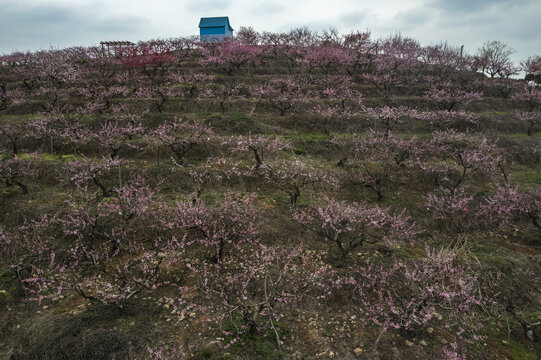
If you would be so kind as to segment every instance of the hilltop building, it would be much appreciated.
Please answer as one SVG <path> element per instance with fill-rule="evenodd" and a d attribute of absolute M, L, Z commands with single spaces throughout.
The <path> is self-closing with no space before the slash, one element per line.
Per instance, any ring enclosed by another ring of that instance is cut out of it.
<path fill-rule="evenodd" d="M 200 41 L 221 41 L 225 38 L 229 37 L 233 37 L 233 33 L 234 29 L 230 26 L 229 19 L 226 15 L 226 17 L 207 17 L 201 18 L 199 23 L 200 33 Z"/>

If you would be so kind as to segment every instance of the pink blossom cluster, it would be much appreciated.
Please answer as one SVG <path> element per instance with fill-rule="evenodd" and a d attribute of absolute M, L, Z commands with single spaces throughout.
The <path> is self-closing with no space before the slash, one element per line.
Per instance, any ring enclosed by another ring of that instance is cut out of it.
<path fill-rule="evenodd" d="M 226 261 L 215 264 L 205 264 L 201 267 L 192 266 L 192 270 L 200 275 L 199 287 L 206 299 L 205 308 L 211 309 L 216 322 L 220 323 L 228 319 L 241 319 L 234 333 L 226 332 L 233 339 L 224 347 L 227 348 L 239 340 L 242 334 L 253 334 L 263 331 L 273 331 L 278 347 L 281 343 L 279 321 L 283 321 L 284 314 L 289 307 L 310 299 L 323 301 L 332 291 L 331 280 L 334 274 L 327 266 L 319 265 L 316 258 L 303 249 L 302 244 L 292 249 L 282 249 L 260 245 L 235 252 L 240 262 Z"/>
<path fill-rule="evenodd" d="M 199 120 L 181 119 L 176 119 L 172 121 L 165 122 L 152 131 L 151 135 L 155 142 L 164 146 L 170 151 L 174 158 L 175 163 L 183 167 L 185 156 L 196 146 L 210 139 L 213 134 L 212 129 L 204 124 L 204 122 Z"/>
<path fill-rule="evenodd" d="M 292 146 L 289 142 L 278 137 L 272 138 L 262 135 L 258 135 L 249 133 L 251 134 L 243 136 L 230 137 L 230 138 L 222 142 L 221 146 L 226 146 L 236 152 L 242 152 L 249 151 L 253 153 L 256 163 L 255 167 L 258 168 L 262 165 L 266 154 L 278 154 L 285 150 L 291 150 Z"/>
<path fill-rule="evenodd" d="M 479 281 L 475 274 L 462 264 L 452 252 L 427 248 L 425 257 L 419 261 L 408 264 L 396 260 L 393 266 L 380 265 L 369 259 L 359 267 L 353 280 L 357 298 L 361 307 L 359 312 L 368 314 L 370 321 L 379 326 L 382 333 L 390 329 L 399 329 L 412 330 L 426 327 L 436 323 L 455 332 L 459 338 L 467 334 L 475 338 L 478 331 L 482 326 L 480 322 L 482 308 L 490 302 L 479 289 Z"/>
<path fill-rule="evenodd" d="M 305 225 L 316 233 L 320 239 L 327 243 L 336 245 L 344 260 L 349 253 L 366 243 L 371 244 L 382 242 L 392 245 L 404 242 L 412 242 L 418 233 L 414 224 L 404 211 L 394 213 L 389 209 L 384 209 L 377 206 L 371 206 L 363 202 L 356 202 L 352 203 L 330 199 L 326 204 L 307 209 L 297 209 L 294 213 L 294 219 Z"/>
<path fill-rule="evenodd" d="M 452 190 L 456 189 L 472 176 L 474 173 L 494 178 L 496 177 L 498 165 L 502 158 L 501 149 L 484 136 L 474 136 L 452 130 L 446 131 L 438 131 L 434 132 L 431 140 L 426 144 L 427 148 L 427 156 L 424 161 L 419 162 L 420 168 L 434 179 L 435 185 Z"/>
<path fill-rule="evenodd" d="M 269 103 L 272 108 L 279 110 L 280 116 L 284 116 L 286 112 L 291 109 L 296 105 L 300 103 L 305 103 L 310 100 L 303 90 L 302 84 L 296 79 L 292 77 L 286 77 L 284 78 L 274 78 L 270 80 L 264 85 L 255 89 L 254 88 L 254 93 Z"/>
<path fill-rule="evenodd" d="M 200 61 L 201 65 L 206 66 L 210 65 L 218 67 L 230 75 L 242 68 L 251 65 L 256 66 L 259 62 L 258 57 L 261 52 L 261 47 L 232 40 L 230 41 L 226 41 L 206 44 L 206 45 L 203 49 L 204 56 Z"/>
<path fill-rule="evenodd" d="M 7 187 L 14 186 L 19 187 L 24 194 L 28 194 L 28 188 L 24 179 L 36 175 L 36 171 L 32 159 L 24 158 L 19 158 L 16 154 L 13 158 L 0 154 L 0 179 Z"/>
<path fill-rule="evenodd" d="M 173 207 L 168 208 L 161 220 L 163 228 L 176 232 L 189 244 L 197 243 L 206 248 L 212 249 L 212 259 L 216 262 L 224 261 L 226 247 L 233 252 L 239 251 L 243 244 L 258 244 L 260 240 L 260 234 L 259 230 L 261 223 L 258 212 L 251 203 L 251 199 L 248 197 L 240 200 L 224 200 L 218 207 L 213 207 L 201 201 L 195 202 L 179 202 Z"/>
<path fill-rule="evenodd" d="M 319 168 L 307 161 L 303 161 L 298 158 L 284 162 L 264 163 L 260 168 L 260 174 L 265 181 L 271 184 L 289 196 L 290 204 L 295 205 L 303 190 L 308 187 L 318 183 L 322 183 L 334 187 L 338 186 L 337 179 L 328 171 Z"/>
<path fill-rule="evenodd" d="M 487 220 L 498 226 L 504 227 L 510 224 L 515 217 L 520 216 L 527 218 L 531 221 L 534 226 L 541 229 L 541 186 L 529 186 L 523 189 L 516 187 L 502 187 L 496 188 L 494 192 L 486 197 L 485 201 L 481 206 L 481 212 Z"/>
<path fill-rule="evenodd" d="M 474 102 L 478 102 L 482 100 L 482 93 L 453 88 L 452 84 L 449 82 L 431 86 L 429 90 L 426 92 L 425 97 L 438 103 L 440 107 L 451 112 L 458 105 L 462 104 L 466 105 Z"/>

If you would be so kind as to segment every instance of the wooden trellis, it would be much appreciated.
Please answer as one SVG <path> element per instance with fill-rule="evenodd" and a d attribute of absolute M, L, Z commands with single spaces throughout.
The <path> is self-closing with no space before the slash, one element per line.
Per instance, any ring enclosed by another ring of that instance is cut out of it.
<path fill-rule="evenodd" d="M 107 47 L 107 53 L 110 54 L 110 47 L 117 48 L 122 51 L 122 46 L 126 46 L 130 47 L 136 45 L 132 42 L 128 41 L 101 41 L 100 44 L 102 48 L 102 51 L 105 51 L 105 47 Z"/>

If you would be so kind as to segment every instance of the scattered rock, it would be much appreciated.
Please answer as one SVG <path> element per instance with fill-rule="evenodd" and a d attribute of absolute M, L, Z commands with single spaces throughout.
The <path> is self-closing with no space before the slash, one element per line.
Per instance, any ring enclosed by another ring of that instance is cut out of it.
<path fill-rule="evenodd" d="M 411 347 L 415 344 L 414 343 L 408 340 L 406 340 L 406 346 Z"/>
<path fill-rule="evenodd" d="M 222 342 L 218 340 L 213 340 L 215 341 L 209 341 L 211 342 L 207 343 L 205 347 L 208 348 L 216 347 L 220 347 L 222 346 Z"/>
<path fill-rule="evenodd" d="M 358 347 L 353 350 L 353 351 L 355 355 L 356 357 L 357 355 L 357 357 L 362 355 L 363 351 L 364 350 L 359 347 Z"/>
<path fill-rule="evenodd" d="M 428 345 L 424 339 L 420 341 L 419 344 L 424 347 L 426 347 Z"/>
<path fill-rule="evenodd" d="M 328 351 L 330 352 L 328 354 L 330 358 L 333 358 L 335 355 L 336 354 L 332 351 Z"/>
<path fill-rule="evenodd" d="M 502 340 L 502 344 L 507 346 L 508 344 L 509 346 L 509 342 L 505 340 Z"/>
<path fill-rule="evenodd" d="M 354 316 L 353 314 L 350 319 L 353 320 L 357 319 L 356 318 L 355 314 Z"/>
<path fill-rule="evenodd" d="M 434 330 L 432 327 L 429 327 L 427 330 L 427 331 L 429 334 L 433 334 Z"/>
<path fill-rule="evenodd" d="M 436 312 L 434 312 L 433 315 L 437 320 L 441 321 L 443 318 L 444 317 L 440 314 Z"/>

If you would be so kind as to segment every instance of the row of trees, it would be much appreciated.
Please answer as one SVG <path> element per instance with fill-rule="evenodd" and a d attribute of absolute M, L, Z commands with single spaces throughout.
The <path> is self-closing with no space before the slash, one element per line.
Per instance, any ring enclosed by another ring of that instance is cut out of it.
<path fill-rule="evenodd" d="M 119 51 L 114 57 L 98 48 L 77 48 L 5 55 L 0 58 L 2 81 L 16 80 L 27 93 L 37 92 L 52 98 L 59 94 L 52 90 L 58 88 L 76 88 L 81 94 L 90 98 L 106 98 L 115 95 L 115 91 L 126 91 L 117 87 L 128 80 L 139 83 L 133 88 L 158 91 L 154 87 L 160 87 L 171 77 L 187 85 L 203 78 L 195 79 L 187 75 L 183 68 L 193 68 L 194 62 L 205 68 L 217 69 L 228 75 L 236 74 L 241 70 L 268 65 L 270 60 L 287 65 L 289 69 L 300 68 L 310 75 L 316 71 L 326 77 L 330 75 L 359 75 L 365 82 L 373 84 L 385 94 L 386 88 L 415 83 L 425 79 L 434 83 L 463 81 L 464 72 L 479 72 L 504 79 L 523 71 L 532 79 L 539 78 L 540 57 L 532 57 L 522 62 L 520 67 L 515 67 L 510 60 L 511 49 L 506 45 L 497 41 L 485 43 L 475 56 L 468 56 L 463 51 L 446 44 L 423 47 L 414 39 L 398 35 L 378 40 L 370 40 L 370 33 L 355 33 L 329 40 L 299 40 L 292 42 L 264 44 L 245 36 L 241 30 L 237 40 L 219 43 L 178 46 L 178 42 L 188 43 L 188 39 L 174 39 L 167 41 L 152 41 Z M 12 89 L 2 89 L 6 96 Z"/>
<path fill-rule="evenodd" d="M 332 308 L 338 302 L 354 305 L 357 317 L 377 327 L 374 349 L 388 330 L 419 331 L 438 326 L 466 343 L 483 339 L 483 324 L 507 312 L 523 325 L 527 337 L 534 339 L 537 320 L 524 317 L 513 305 L 540 301 L 538 269 L 517 268 L 512 275 L 528 284 L 527 302 L 517 298 L 497 272 L 489 271 L 458 251 L 478 231 L 507 231 L 517 226 L 541 227 L 541 188 L 537 185 L 512 186 L 508 168 L 512 159 L 500 141 L 482 132 L 480 115 L 470 110 L 496 88 L 519 105 L 513 116 L 527 123 L 530 136 L 540 120 L 539 57 L 530 58 L 521 65 L 533 81 L 509 80 L 517 70 L 509 61 L 509 47 L 497 42 L 487 43 L 474 57 L 447 45 L 422 47 L 416 40 L 398 35 L 374 41 L 366 31 L 340 36 L 333 31 L 316 34 L 301 28 L 286 34 L 259 33 L 241 28 L 235 41 L 199 45 L 191 39 L 156 40 L 106 54 L 94 47 L 2 56 L 0 60 L 0 75 L 7 83 L 0 93 L 2 119 L 0 123 L 0 182 L 30 196 L 4 191 L 1 199 L 18 205 L 34 195 L 36 184 L 47 178 L 68 201 L 35 217 L 0 225 L 1 265 L 13 273 L 21 296 L 41 303 L 74 293 L 92 303 L 105 303 L 119 308 L 148 294 L 173 293 L 175 314 L 180 318 L 205 313 L 206 318 L 217 322 L 230 347 L 244 335 L 271 333 L 280 347 L 284 340 L 282 327 L 295 309 L 311 302 Z M 232 99 L 246 98 L 246 113 L 274 109 L 277 122 L 296 121 L 298 113 L 311 117 L 323 135 L 317 139 L 324 156 L 306 155 L 300 139 L 284 136 L 220 131 L 196 114 L 181 116 L 168 113 L 168 103 L 198 104 L 199 110 L 211 103 L 225 113 Z M 365 118 L 372 128 L 364 134 L 336 134 L 332 125 L 356 118 Z M 416 94 L 423 104 L 416 107 L 397 105 L 398 95 Z M 423 122 L 428 133 L 415 136 L 399 133 L 411 123 Z M 435 232 L 450 244 L 446 247 L 421 244 Z M 458 349 L 445 349 L 444 356 L 459 358 Z M 270 223 L 279 210 L 283 212 L 280 226 Z M 381 100 L 378 105 L 367 106 L 368 98 Z M 289 206 L 275 202 L 286 197 Z M 282 228 L 295 230 L 280 235 Z"/>
<path fill-rule="evenodd" d="M 185 99 L 205 108 L 210 101 L 223 112 L 228 111 L 228 103 L 244 98 L 252 113 L 262 105 L 274 109 L 283 116 L 295 109 L 300 110 L 311 107 L 311 112 L 320 124 L 321 131 L 330 134 L 329 124 L 338 119 L 369 115 L 383 120 L 387 133 L 400 121 L 413 118 L 427 120 L 436 128 L 455 126 L 475 127 L 478 117 L 465 111 L 469 104 L 481 101 L 488 86 L 467 77 L 463 67 L 458 67 L 452 58 L 443 55 L 450 50 L 447 46 L 424 50 L 431 52 L 430 60 L 420 60 L 420 47 L 411 39 L 400 36 L 374 42 L 377 51 L 373 54 L 365 48 L 369 37 L 363 36 L 362 57 L 368 64 L 357 66 L 351 77 L 346 73 L 336 75 L 349 66 L 340 60 L 321 63 L 325 57 L 331 57 L 328 42 L 296 48 L 299 57 L 295 62 L 296 66 L 306 67 L 307 75 L 289 75 L 269 79 L 262 86 L 232 77 L 223 79 L 207 72 L 221 69 L 229 75 L 246 66 L 256 66 L 260 61 L 262 46 L 233 41 L 174 51 L 159 41 L 143 44 L 115 57 L 107 56 L 92 48 L 71 49 L 36 53 L 7 55 L 2 58 L 2 78 L 13 80 L 1 93 L 1 109 L 8 113 L 40 110 L 52 116 L 68 118 L 74 115 L 92 114 L 98 116 L 120 112 L 129 102 L 127 98 L 146 103 L 150 111 L 165 112 L 168 103 Z M 536 82 L 521 82 L 499 79 L 489 85 L 500 89 L 503 95 L 517 101 L 518 108 L 515 117 L 526 124 L 529 136 L 540 122 L 541 90 Z M 412 90 L 429 100 L 423 109 L 411 109 L 393 106 L 393 97 Z M 380 108 L 368 108 L 363 105 L 363 95 L 359 88 L 367 85 L 381 97 L 387 106 Z M 533 57 L 523 63 L 523 69 L 534 77 L 539 75 L 539 58 Z M 15 140 L 5 124 L 0 124 L 0 134 L 14 144 Z M 202 69 L 186 67 L 194 59 L 202 65 Z M 309 75 L 316 68 L 322 71 L 324 78 Z M 282 54 L 275 56 L 283 61 Z"/>
<path fill-rule="evenodd" d="M 73 292 L 92 302 L 103 302 L 120 306 L 133 297 L 165 287 L 174 289 L 177 301 L 174 305 L 181 317 L 192 311 L 211 312 L 218 324 L 227 319 L 240 319 L 239 330 L 232 343 L 243 333 L 255 333 L 264 329 L 273 330 L 280 346 L 279 323 L 286 307 L 304 301 L 325 302 L 339 292 L 350 292 L 354 304 L 361 307 L 360 315 L 378 326 L 382 334 L 389 329 L 413 330 L 430 327 L 434 322 L 454 330 L 457 336 L 478 339 L 484 313 L 501 309 L 503 300 L 489 290 L 496 283 L 480 278 L 476 271 L 458 260 L 452 252 L 427 248 L 425 257 L 404 262 L 397 260 L 391 266 L 372 262 L 370 258 L 353 272 L 334 270 L 300 244 L 292 250 L 265 244 L 260 230 L 265 216 L 250 197 L 235 200 L 227 199 L 215 206 L 202 202 L 178 202 L 172 205 L 156 199 L 154 191 L 140 176 L 113 190 L 117 195 L 104 201 L 94 198 L 72 199 L 62 213 L 48 214 L 13 229 L 0 228 L 0 239 L 4 250 L 1 259 L 17 277 L 26 296 L 39 302 Z M 370 243 L 384 242 L 391 247 L 415 241 L 418 233 L 413 222 L 403 213 L 362 203 L 331 200 L 310 208 L 293 210 L 293 218 L 313 231 L 319 239 L 340 251 L 342 262 L 346 262 L 349 253 Z M 501 192 L 486 202 L 485 211 L 498 217 L 487 217 L 488 221 L 503 219 L 505 213 L 520 206 L 514 196 L 507 197 Z M 205 260 L 194 262 L 193 255 L 202 253 Z M 188 282 L 192 284 L 190 297 L 185 296 Z"/>
<path fill-rule="evenodd" d="M 329 139 L 325 145 L 333 150 L 338 163 L 332 164 L 311 165 L 309 160 L 292 156 L 294 142 L 276 137 L 253 135 L 227 137 L 215 135 L 210 127 L 197 120 L 178 120 L 166 122 L 154 129 L 147 130 L 141 125 L 140 118 L 126 114 L 102 123 L 96 128 L 87 126 L 82 122 L 73 122 L 69 128 L 56 129 L 60 123 L 39 119 L 29 124 L 32 131 L 27 131 L 29 126 L 8 128 L 12 132 L 5 132 L 12 141 L 5 143 L 12 154 L 6 153 L 2 161 L 6 170 L 4 179 L 12 185 L 17 173 L 22 177 L 30 175 L 33 160 L 27 156 L 20 158 L 19 143 L 33 143 L 34 148 L 40 144 L 42 149 L 48 149 L 62 157 L 62 153 L 55 150 L 60 147 L 71 150 L 67 152 L 83 156 L 85 149 L 97 149 L 107 160 L 99 161 L 103 170 L 109 169 L 111 162 L 117 162 L 131 152 L 149 151 L 168 154 L 176 166 L 187 167 L 186 158 L 195 156 L 200 160 L 205 160 L 204 155 L 213 163 L 217 163 L 227 148 L 230 153 L 251 153 L 255 163 L 247 174 L 260 173 L 273 182 L 280 178 L 299 176 L 305 177 L 307 183 L 322 181 L 333 184 L 318 168 L 337 174 L 347 183 L 365 186 L 373 190 L 381 202 L 385 191 L 392 183 L 407 181 L 408 176 L 421 170 L 435 186 L 453 191 L 459 188 L 473 176 L 484 176 L 488 179 L 508 182 L 504 154 L 490 139 L 476 135 L 461 133 L 454 130 L 436 131 L 427 142 L 416 138 L 404 139 L 392 135 L 388 128 L 380 134 L 374 133 L 369 136 L 359 135 Z M 230 156 L 222 160 L 227 162 L 231 172 L 242 168 L 243 164 Z M 291 158 L 279 166 L 275 163 L 286 150 Z M 92 170 L 93 165 L 86 171 L 94 174 L 97 170 Z M 217 144 L 220 148 L 213 151 Z M 292 169 L 282 174 L 288 168 Z"/>

